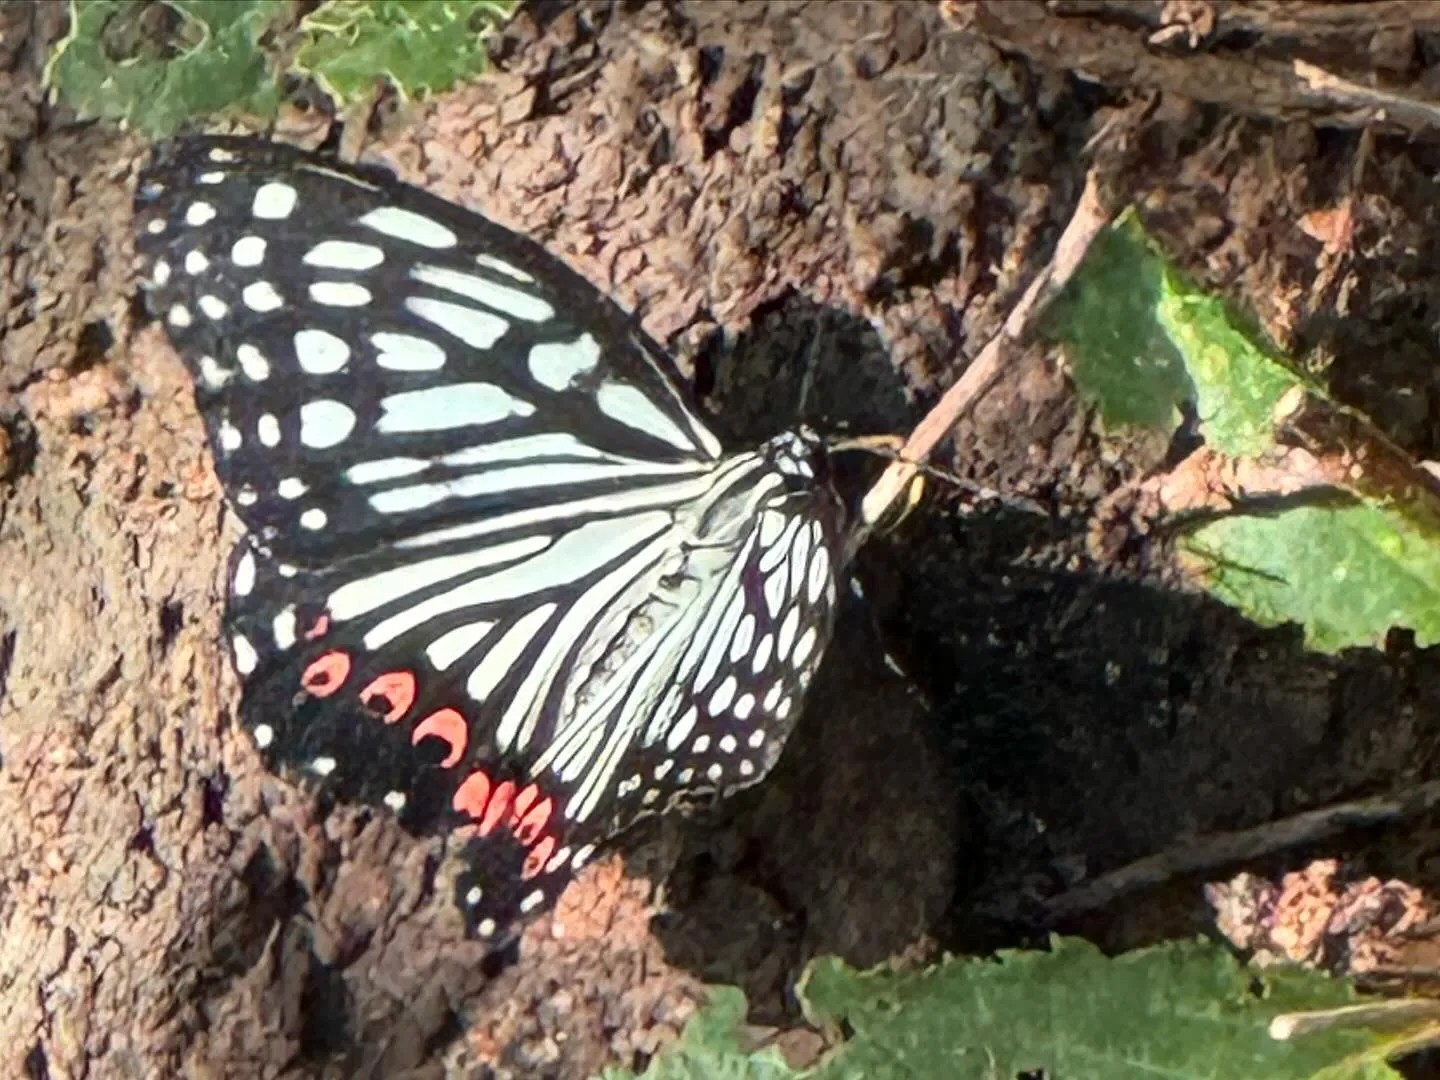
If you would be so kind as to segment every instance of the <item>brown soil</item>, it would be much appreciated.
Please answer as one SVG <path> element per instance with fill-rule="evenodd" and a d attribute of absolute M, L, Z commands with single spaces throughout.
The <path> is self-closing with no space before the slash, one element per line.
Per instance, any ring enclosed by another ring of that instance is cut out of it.
<path fill-rule="evenodd" d="M 1045 352 L 1028 354 L 962 425 L 947 463 L 976 482 L 1038 501 L 1050 514 L 962 506 L 947 489 L 859 559 L 866 601 L 852 600 L 801 724 L 771 781 L 700 820 L 656 828 L 584 875 L 498 974 L 460 933 L 437 840 L 413 840 L 383 817 L 344 809 L 321 819 L 306 794 L 269 775 L 233 719 L 240 689 L 219 647 L 223 563 L 238 526 L 223 504 L 181 362 L 135 312 L 129 203 L 144 141 L 46 104 L 38 75 L 63 26 L 63 4 L 0 3 L 0 814 L 13 825 L 0 839 L 0 1072 L 33 1077 L 264 1076 L 587 1076 L 608 1062 L 640 1062 L 681 1028 L 709 980 L 743 985 L 758 1023 L 795 1024 L 789 986 L 808 957 L 833 951 L 867 965 L 927 940 L 964 950 L 1034 941 L 1045 896 L 1177 841 L 1435 777 L 1440 667 L 1397 632 L 1385 650 L 1316 656 L 1293 630 L 1260 630 L 1227 608 L 1174 587 L 1165 548 L 1126 518 L 1094 520 L 1107 494 L 1174 461 L 1163 440 L 1106 437 Z M 1436 151 L 1402 124 L 1285 96 L 1294 56 L 1423 95 L 1435 72 L 1431 5 L 1388 5 L 1373 34 L 1322 34 L 1265 4 L 1053 3 L 1035 26 L 992 4 L 833 3 L 549 8 L 515 20 L 493 77 L 396 118 L 365 149 L 409 177 L 543 239 L 675 347 L 729 436 L 749 440 L 795 422 L 811 345 L 821 346 L 804 415 L 825 430 L 904 431 L 984 343 L 1045 259 L 1082 186 L 1094 139 L 1123 127 L 1114 172 L 1185 267 L 1250 309 L 1281 343 L 1327 362 L 1330 386 L 1415 456 L 1440 459 Z M 1206 927 L 1199 882 L 1183 881 L 1070 925 L 1117 947 Z M 1355 868 L 1433 886 L 1437 833 L 1427 821 L 1340 844 Z M 1258 71 L 1254 101 L 1216 100 L 1210 67 L 1185 82 L 1186 60 L 1217 57 Z M 1086 43 L 1067 58 L 1045 51 L 1061 30 Z M 1252 871 L 1303 864 L 1299 851 Z"/>

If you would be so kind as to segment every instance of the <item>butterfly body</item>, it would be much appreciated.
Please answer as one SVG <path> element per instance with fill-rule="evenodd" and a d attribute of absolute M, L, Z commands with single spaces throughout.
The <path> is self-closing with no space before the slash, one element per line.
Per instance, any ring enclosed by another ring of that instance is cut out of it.
<path fill-rule="evenodd" d="M 636 820 L 695 795 L 758 783 L 778 757 L 831 630 L 844 522 L 822 440 L 804 428 L 728 454 L 689 403 L 662 353 L 617 307 L 535 243 L 374 169 L 352 168 L 259 140 L 196 137 L 161 147 L 136 196 L 149 302 L 191 370 L 223 485 L 248 534 L 232 555 L 226 624 L 237 669 L 245 680 L 242 718 L 274 765 L 309 774 L 340 798 L 390 807 L 413 830 L 452 829 L 465 846 L 456 895 L 474 932 L 493 938 L 549 903 L 598 846 Z"/>

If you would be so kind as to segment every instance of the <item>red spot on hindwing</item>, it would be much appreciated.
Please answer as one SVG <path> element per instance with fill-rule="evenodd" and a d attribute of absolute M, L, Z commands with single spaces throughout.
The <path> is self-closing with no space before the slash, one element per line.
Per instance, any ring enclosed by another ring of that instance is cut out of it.
<path fill-rule="evenodd" d="M 405 714 L 414 702 L 416 694 L 416 681 L 413 673 L 406 671 L 384 672 L 371 681 L 360 693 L 360 700 L 367 708 L 371 706 L 371 699 L 378 697 L 384 700 L 388 707 L 382 718 L 386 724 L 393 724 Z"/>
<path fill-rule="evenodd" d="M 330 624 L 330 618 L 328 614 L 322 612 L 316 619 L 312 626 L 305 632 L 304 636 L 306 640 L 315 640 L 321 637 L 328 632 Z"/>
<path fill-rule="evenodd" d="M 523 816 L 513 830 L 516 837 L 521 843 L 528 846 L 536 842 L 548 822 L 553 809 L 553 800 L 547 797 Z"/>
<path fill-rule="evenodd" d="M 472 823 L 456 831 L 470 837 L 488 835 L 503 823 L 521 847 L 528 848 L 520 876 L 526 881 L 538 875 L 554 855 L 558 842 L 557 835 L 545 831 L 554 811 L 555 802 L 534 782 L 517 791 L 514 781 L 506 780 L 496 784 L 485 772 L 477 770 L 464 779 L 453 797 L 453 808 L 471 817 Z"/>
<path fill-rule="evenodd" d="M 532 782 L 523 789 L 516 795 L 512 805 L 512 827 L 519 822 L 526 812 L 539 796 L 539 787 Z"/>
<path fill-rule="evenodd" d="M 468 741 L 468 725 L 461 713 L 451 708 L 443 708 L 428 715 L 417 724 L 413 731 L 411 739 L 413 746 L 428 737 L 440 738 L 450 746 L 449 753 L 440 764 L 442 768 L 451 768 L 459 762 L 465 751 Z M 463 809 L 457 805 L 456 809 Z"/>
<path fill-rule="evenodd" d="M 488 776 L 480 771 L 476 771 L 466 778 L 460 785 L 452 799 L 452 805 L 454 809 L 475 819 L 482 818 L 489 799 L 492 785 Z"/>
<path fill-rule="evenodd" d="M 322 655 L 307 666 L 301 676 L 302 687 L 309 693 L 317 697 L 327 697 L 336 692 L 347 679 L 352 664 L 350 658 L 344 651 L 333 650 Z"/>
<path fill-rule="evenodd" d="M 534 877 L 542 870 L 553 854 L 556 844 L 555 836 L 547 835 L 540 840 L 529 854 L 524 862 L 521 873 L 522 880 L 527 880 Z"/>
<path fill-rule="evenodd" d="M 480 835 L 488 835 L 504 818 L 510 807 L 514 795 L 515 787 L 513 781 L 505 780 L 495 788 L 485 812 L 479 823 L 478 831 Z"/>

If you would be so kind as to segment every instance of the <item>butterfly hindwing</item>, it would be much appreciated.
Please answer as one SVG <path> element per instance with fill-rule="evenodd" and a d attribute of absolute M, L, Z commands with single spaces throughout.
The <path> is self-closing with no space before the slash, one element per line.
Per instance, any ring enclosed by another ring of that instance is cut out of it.
<path fill-rule="evenodd" d="M 572 873 L 618 830 L 690 793 L 731 790 L 760 780 L 778 755 L 830 630 L 842 518 L 814 435 L 788 433 L 759 448 L 726 456 L 675 380 L 662 353 L 615 304 L 535 243 L 374 169 L 349 167 L 257 139 L 185 138 L 158 150 L 137 194 L 139 249 L 146 261 L 148 300 L 191 370 L 222 484 L 249 532 L 232 557 L 226 630 L 245 688 L 241 716 L 273 763 L 309 774 L 341 798 L 387 806 L 414 830 L 454 829 L 466 862 L 456 892 L 472 929 L 491 937 L 552 902 Z"/>

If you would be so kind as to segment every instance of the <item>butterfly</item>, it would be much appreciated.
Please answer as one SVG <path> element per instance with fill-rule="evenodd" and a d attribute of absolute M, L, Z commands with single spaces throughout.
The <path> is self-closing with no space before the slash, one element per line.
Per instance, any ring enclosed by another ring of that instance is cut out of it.
<path fill-rule="evenodd" d="M 615 303 L 540 245 L 372 166 L 353 166 L 258 138 L 202 136 L 162 144 L 141 176 L 134 206 L 147 305 L 187 365 L 225 495 L 247 530 L 230 559 L 225 633 L 243 686 L 241 718 L 273 768 L 306 775 L 338 799 L 387 807 L 413 832 L 445 831 L 462 845 L 455 895 L 471 934 L 497 942 L 552 902 L 597 849 L 644 816 L 758 783 L 777 761 L 832 630 L 847 514 L 832 485 L 827 445 L 805 426 L 728 453 L 690 400 L 665 353 Z"/>

